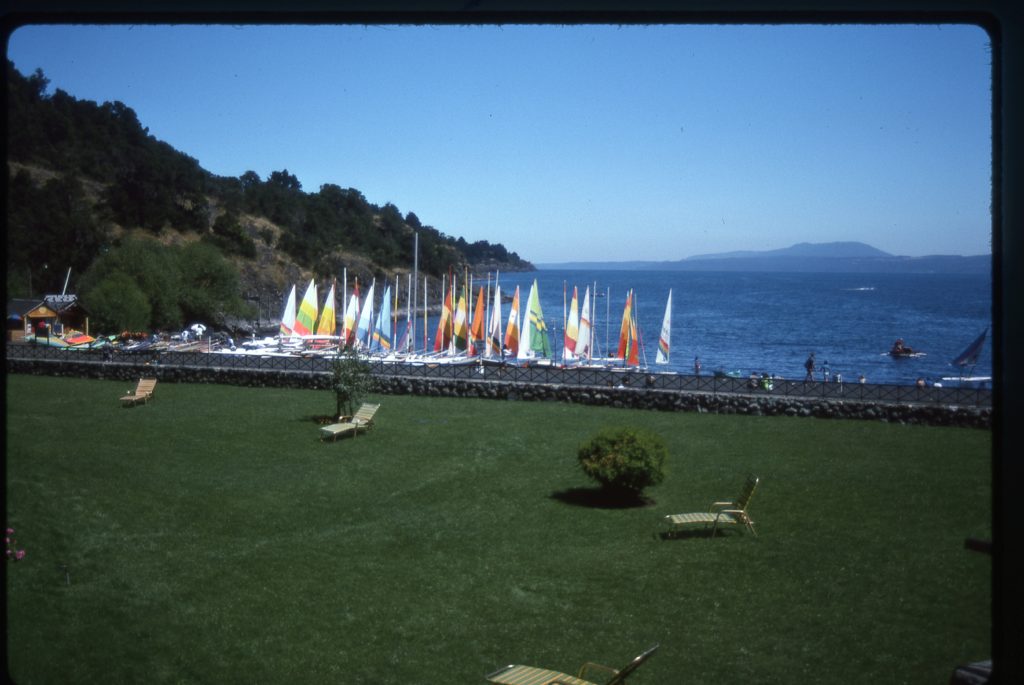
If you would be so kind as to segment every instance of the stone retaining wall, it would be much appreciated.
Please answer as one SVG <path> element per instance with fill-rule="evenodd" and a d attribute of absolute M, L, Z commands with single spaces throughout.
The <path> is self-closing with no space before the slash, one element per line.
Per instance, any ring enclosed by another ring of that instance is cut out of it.
<path fill-rule="evenodd" d="M 969 427 L 991 429 L 993 409 L 986 407 L 962 407 L 927 404 L 906 404 L 771 396 L 767 394 L 734 394 L 656 390 L 641 388 L 616 388 L 516 383 L 486 380 L 476 381 L 397 377 L 377 377 L 375 391 L 382 394 L 474 398 L 521 401 L 545 401 L 666 411 L 770 416 L 779 415 L 805 417 L 871 420 L 911 424 Z M 160 365 L 142 365 L 114 362 L 105 363 L 42 359 L 30 360 L 7 359 L 7 373 L 76 377 L 119 380 L 133 383 L 142 375 L 166 382 L 227 384 L 254 387 L 285 387 L 329 390 L 331 374 L 299 371 L 206 368 Z"/>

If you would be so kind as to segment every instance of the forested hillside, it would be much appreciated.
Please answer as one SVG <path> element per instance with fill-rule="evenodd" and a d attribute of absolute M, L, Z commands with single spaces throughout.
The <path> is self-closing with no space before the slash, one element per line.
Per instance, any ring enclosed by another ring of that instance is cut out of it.
<path fill-rule="evenodd" d="M 48 80 L 40 70 L 26 78 L 7 61 L 8 114 L 7 277 L 8 298 L 60 291 L 69 267 L 73 286 L 95 317 L 116 319 L 118 293 L 129 292 L 136 309 L 148 303 L 146 327 L 173 327 L 196 317 L 207 320 L 248 314 L 242 296 L 258 291 L 269 296 L 302 279 L 340 277 L 344 269 L 362 279 L 390 277 L 413 269 L 415 232 L 418 236 L 420 273 L 438 276 L 452 268 L 523 270 L 533 266 L 501 245 L 483 241 L 469 243 L 422 224 L 413 212 L 403 214 L 394 204 L 373 205 L 357 190 L 326 183 L 316 192 L 304 192 L 297 178 L 286 170 L 273 171 L 265 180 L 251 170 L 237 178 L 216 176 L 202 169 L 196 160 L 151 136 L 131 108 L 120 102 L 98 104 L 77 99 L 59 89 L 48 95 Z"/>

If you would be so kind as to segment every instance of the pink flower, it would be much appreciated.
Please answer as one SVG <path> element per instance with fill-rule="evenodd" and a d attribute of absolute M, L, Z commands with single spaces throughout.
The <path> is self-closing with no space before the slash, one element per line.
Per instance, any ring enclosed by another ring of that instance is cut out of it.
<path fill-rule="evenodd" d="M 19 560 L 23 559 L 26 553 L 25 550 L 18 550 L 15 554 L 15 560 Z"/>
<path fill-rule="evenodd" d="M 6 532 L 7 535 L 11 535 L 15 532 L 14 529 L 10 528 L 7 528 L 5 532 Z"/>

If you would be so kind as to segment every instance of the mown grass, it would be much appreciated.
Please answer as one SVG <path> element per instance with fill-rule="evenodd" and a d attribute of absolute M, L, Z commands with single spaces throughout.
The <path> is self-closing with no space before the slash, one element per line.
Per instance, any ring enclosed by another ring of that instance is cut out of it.
<path fill-rule="evenodd" d="M 990 536 L 990 434 L 986 431 L 807 419 L 678 414 L 551 404 L 383 396 L 375 431 L 336 443 L 319 443 L 313 417 L 334 409 L 329 392 L 162 384 L 152 405 L 122 410 L 117 401 L 129 383 L 7 376 L 7 520 L 28 556 L 7 568 L 8 670 L 17 683 L 319 683 L 484 683 L 483 674 L 514 661 L 573 672 L 586 659 L 619 666 L 653 642 L 662 647 L 631 683 L 807 682 L 944 683 L 956 664 L 990 655 L 990 558 L 964 549 L 964 538 Z M 579 495 L 591 487 L 574 462 L 578 444 L 606 425 L 632 425 L 659 433 L 670 447 L 666 483 L 648 491 L 655 503 L 637 508 L 594 507 Z M 748 472 L 763 479 L 750 507 L 760 534 L 661 538 L 661 518 L 734 496 Z"/>

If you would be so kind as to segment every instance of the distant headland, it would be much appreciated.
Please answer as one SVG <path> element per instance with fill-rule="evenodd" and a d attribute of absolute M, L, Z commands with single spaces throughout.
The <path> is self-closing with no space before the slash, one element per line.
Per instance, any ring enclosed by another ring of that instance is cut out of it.
<path fill-rule="evenodd" d="M 959 273 L 982 274 L 991 272 L 991 255 L 962 256 L 954 255 L 930 255 L 918 257 L 896 256 L 860 242 L 805 243 L 779 249 L 763 251 L 742 251 L 697 255 L 675 261 L 626 261 L 537 263 L 537 269 L 578 269 L 629 270 L 820 272 L 874 273 Z"/>

